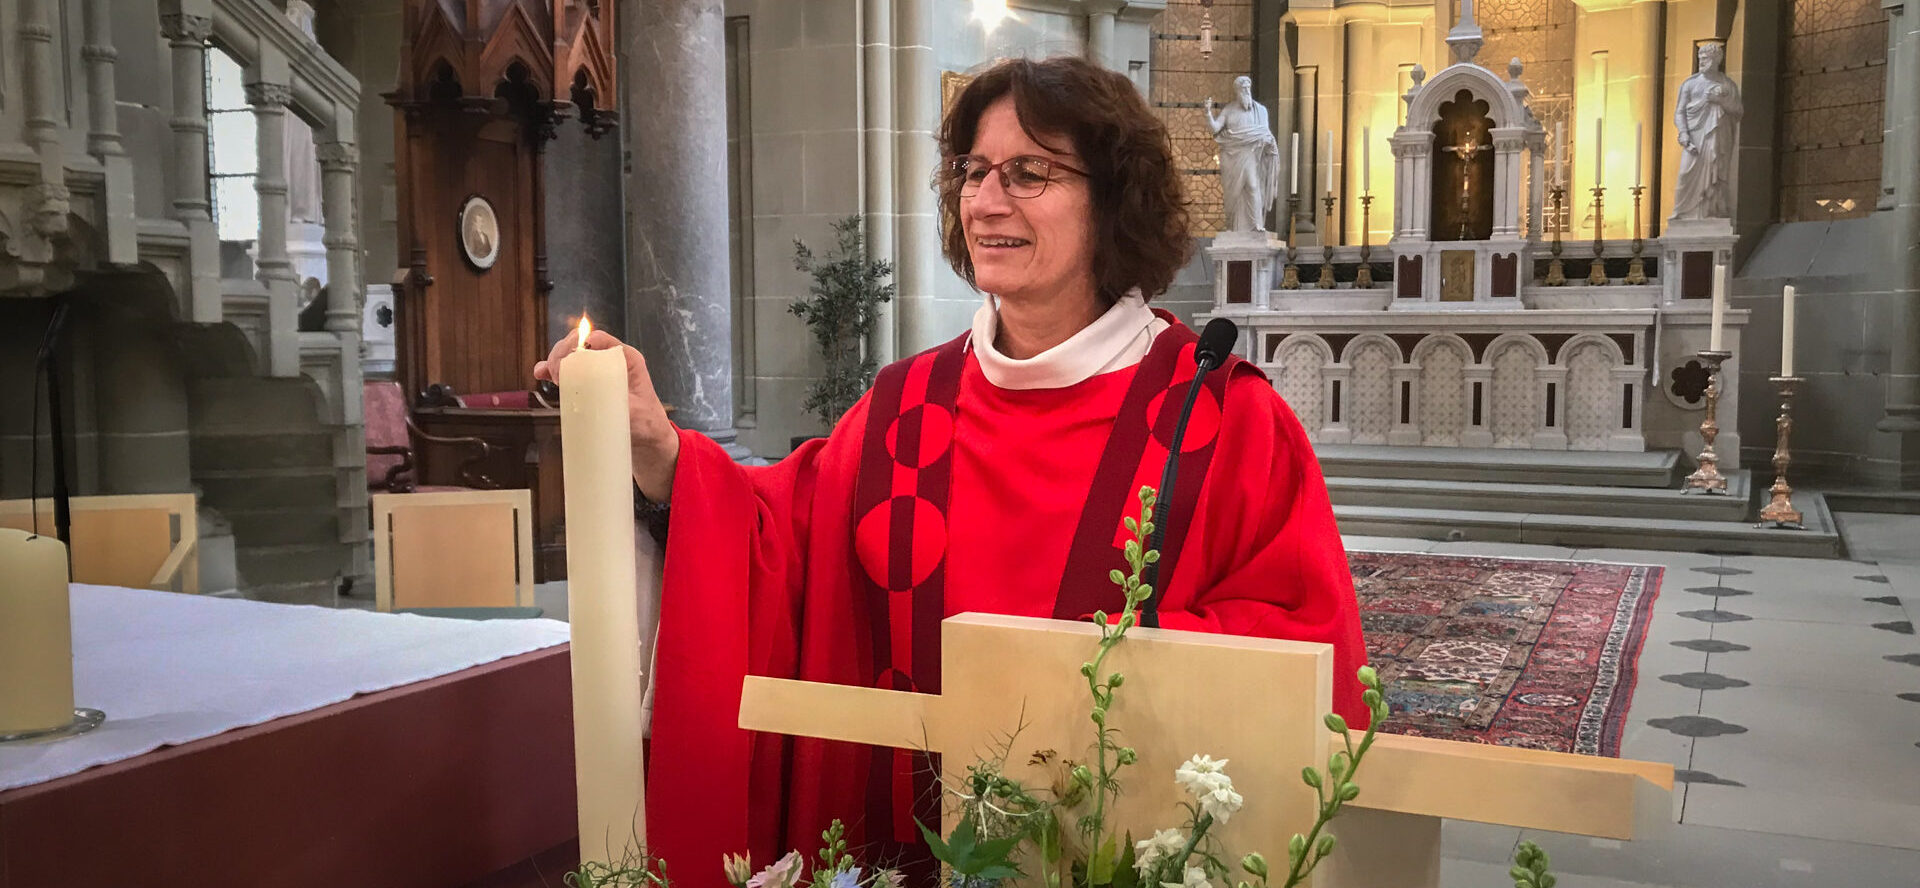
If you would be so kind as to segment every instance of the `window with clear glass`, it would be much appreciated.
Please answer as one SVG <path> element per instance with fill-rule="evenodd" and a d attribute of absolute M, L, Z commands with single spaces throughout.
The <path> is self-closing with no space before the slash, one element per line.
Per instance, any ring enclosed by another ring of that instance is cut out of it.
<path fill-rule="evenodd" d="M 216 47 L 207 52 L 206 99 L 208 112 L 209 186 L 213 214 L 220 241 L 252 242 L 257 239 L 259 224 L 259 201 L 254 186 L 257 173 L 257 128 L 254 115 L 245 95 L 243 67 L 230 55 Z"/>

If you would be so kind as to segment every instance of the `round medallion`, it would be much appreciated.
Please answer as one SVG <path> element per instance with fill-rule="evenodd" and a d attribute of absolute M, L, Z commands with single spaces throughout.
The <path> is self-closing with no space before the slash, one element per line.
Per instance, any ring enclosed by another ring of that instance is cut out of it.
<path fill-rule="evenodd" d="M 475 195 L 466 199 L 461 208 L 458 221 L 458 236 L 462 254 L 468 263 L 478 270 L 483 271 L 492 268 L 499 256 L 501 245 L 499 222 L 491 203 L 483 196 Z"/>

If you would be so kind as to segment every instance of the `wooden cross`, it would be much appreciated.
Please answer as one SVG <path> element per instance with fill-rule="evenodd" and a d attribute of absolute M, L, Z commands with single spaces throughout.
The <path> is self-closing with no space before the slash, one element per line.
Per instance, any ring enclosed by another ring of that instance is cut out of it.
<path fill-rule="evenodd" d="M 1121 776 L 1125 788 L 1111 822 L 1140 839 L 1185 819 L 1173 771 L 1195 753 L 1231 760 L 1227 771 L 1248 803 L 1215 833 L 1234 856 L 1259 850 L 1277 871 L 1284 871 L 1287 838 L 1311 828 L 1317 798 L 1299 777 L 1304 766 L 1323 767 L 1337 739 L 1322 723 L 1331 708 L 1333 648 L 1322 644 L 1135 627 L 1106 662 L 1126 677 L 1108 717 L 1139 757 Z M 1049 749 L 1081 761 L 1092 751 L 1089 690 L 1078 669 L 1095 654 L 1100 629 L 1088 623 L 966 613 L 944 621 L 942 629 L 942 695 L 933 695 L 756 677 L 745 679 L 739 724 L 745 729 L 938 752 L 950 785 L 959 786 L 969 762 L 1005 747 L 1007 734 L 1022 725 L 1008 757 L 1006 775 L 1034 787 L 1049 785 L 1046 766 L 1028 763 L 1031 752 Z M 1671 765 L 1380 734 L 1359 771 L 1360 794 L 1331 825 L 1339 846 L 1316 877 L 1316 886 L 1426 888 L 1439 885 L 1440 820 L 1449 818 L 1628 840 L 1641 826 L 1671 823 Z"/>

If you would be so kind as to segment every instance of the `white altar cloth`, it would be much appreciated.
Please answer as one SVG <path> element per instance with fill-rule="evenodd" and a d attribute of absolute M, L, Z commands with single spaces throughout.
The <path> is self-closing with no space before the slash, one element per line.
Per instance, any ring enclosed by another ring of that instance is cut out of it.
<path fill-rule="evenodd" d="M 549 619 L 474 621 L 278 604 L 73 583 L 72 596 L 76 705 L 105 711 L 107 721 L 89 733 L 73 737 L 0 745 L 0 791 L 47 781 L 158 749 L 342 702 L 354 696 L 406 685 L 569 641 L 566 623 Z"/>

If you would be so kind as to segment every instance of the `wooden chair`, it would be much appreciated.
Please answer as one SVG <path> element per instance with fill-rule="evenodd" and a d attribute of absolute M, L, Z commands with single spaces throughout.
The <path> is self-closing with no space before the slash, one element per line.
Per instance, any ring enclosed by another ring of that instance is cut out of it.
<path fill-rule="evenodd" d="M 457 490 L 461 487 L 419 487 L 417 473 L 418 444 L 424 442 L 459 447 L 466 455 L 457 473 L 465 488 L 487 489 L 497 486 L 484 472 L 484 463 L 492 452 L 492 445 L 478 437 L 443 437 L 426 433 L 413 421 L 406 394 L 398 382 L 369 380 L 363 386 L 368 485 L 370 490 L 402 494 L 419 490 Z"/>
<path fill-rule="evenodd" d="M 383 611 L 416 608 L 531 607 L 533 602 L 533 532 L 531 496 L 527 489 L 422 492 L 372 495 L 377 610 Z"/>
<path fill-rule="evenodd" d="M 197 503 L 193 493 L 74 497 L 71 501 L 71 556 L 74 582 L 191 593 L 199 593 Z M 54 535 L 53 500 L 45 497 L 34 500 L 0 500 L 0 526 Z"/>

